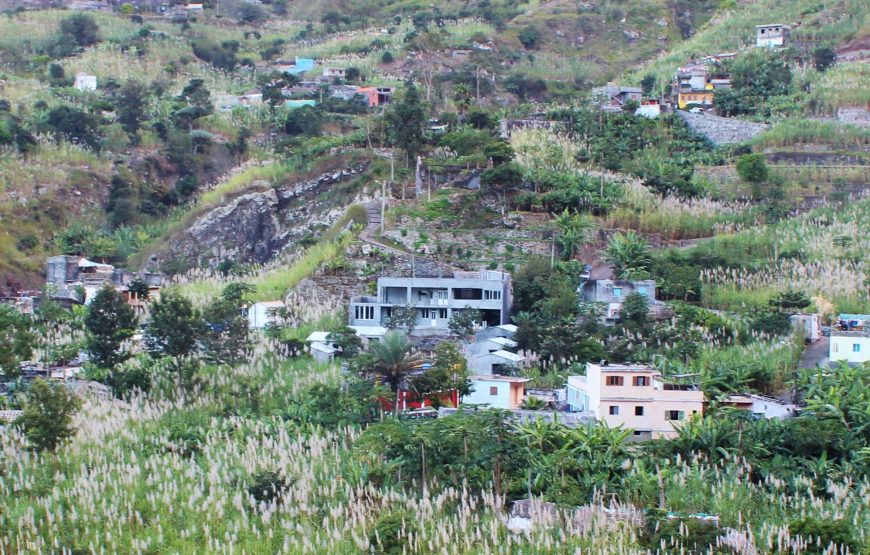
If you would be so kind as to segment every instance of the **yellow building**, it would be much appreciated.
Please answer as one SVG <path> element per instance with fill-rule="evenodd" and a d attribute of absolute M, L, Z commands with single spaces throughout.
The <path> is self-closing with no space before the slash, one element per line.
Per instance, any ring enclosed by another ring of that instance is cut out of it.
<path fill-rule="evenodd" d="M 698 90 L 680 91 L 678 94 L 678 105 L 680 109 L 684 109 L 689 105 L 713 106 L 714 89 L 713 86 L 708 84 L 704 90 Z"/>
<path fill-rule="evenodd" d="M 657 371 L 647 366 L 637 365 L 615 365 L 587 363 L 586 376 L 569 376 L 567 388 L 567 401 L 572 410 L 589 413 L 597 419 L 602 420 L 612 427 L 621 426 L 632 430 L 636 439 L 654 439 L 662 437 L 673 437 L 676 433 L 674 426 L 697 414 L 702 414 L 705 400 L 704 394 L 696 384 L 682 384 L 668 381 Z"/>

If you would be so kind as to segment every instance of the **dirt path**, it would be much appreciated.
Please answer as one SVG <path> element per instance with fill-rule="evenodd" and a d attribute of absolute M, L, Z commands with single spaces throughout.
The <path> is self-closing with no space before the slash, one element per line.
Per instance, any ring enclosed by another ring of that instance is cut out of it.
<path fill-rule="evenodd" d="M 809 368 L 814 368 L 820 364 L 824 365 L 827 361 L 829 354 L 830 337 L 826 336 L 822 336 L 819 340 L 806 346 L 803 352 L 800 363 L 800 368 L 804 369 Z"/>

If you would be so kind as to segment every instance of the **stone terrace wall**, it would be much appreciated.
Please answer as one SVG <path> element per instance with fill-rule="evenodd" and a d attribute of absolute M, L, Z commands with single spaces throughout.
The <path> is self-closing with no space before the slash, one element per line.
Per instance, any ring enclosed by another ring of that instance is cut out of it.
<path fill-rule="evenodd" d="M 681 117 L 692 131 L 703 136 L 716 145 L 735 144 L 748 141 L 768 128 L 767 124 L 748 122 L 732 118 L 728 118 L 699 113 L 694 113 L 683 111 L 677 111 L 676 114 Z"/>

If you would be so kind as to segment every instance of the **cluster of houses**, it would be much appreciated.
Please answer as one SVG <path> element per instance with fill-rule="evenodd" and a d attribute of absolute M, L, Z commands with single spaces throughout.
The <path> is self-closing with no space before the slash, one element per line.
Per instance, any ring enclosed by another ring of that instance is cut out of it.
<path fill-rule="evenodd" d="M 391 101 L 395 91 L 394 87 L 382 86 L 360 86 L 341 83 L 347 77 L 347 68 L 326 66 L 320 75 L 302 81 L 292 86 L 283 88 L 281 92 L 285 107 L 296 108 L 315 105 L 325 95 L 330 98 L 364 103 L 368 108 L 377 108 Z M 216 98 L 216 108 L 220 111 L 230 111 L 235 108 L 261 105 L 263 101 L 263 90 L 259 87 L 255 87 L 240 95 L 223 95 Z M 283 73 L 299 76 L 314 70 L 317 65 L 315 59 L 298 57 L 292 62 L 279 60 L 268 68 Z"/>
<path fill-rule="evenodd" d="M 149 288 L 148 298 L 158 298 L 165 279 L 162 274 L 141 272 L 137 275 L 127 270 L 116 268 L 112 265 L 93 261 L 81 256 L 73 255 L 60 255 L 49 258 L 46 264 L 46 282 L 51 292 L 52 299 L 68 307 L 74 304 L 89 304 L 98 290 L 108 285 L 123 293 L 129 304 L 137 308 L 143 305 L 144 299 L 138 297 L 136 292 L 129 289 L 135 278 L 142 280 Z"/>
<path fill-rule="evenodd" d="M 529 379 L 520 375 L 529 362 L 527 355 L 517 351 L 517 326 L 510 323 L 511 274 L 495 271 L 466 272 L 458 271 L 447 277 L 378 278 L 376 295 L 351 297 L 348 323 L 363 339 L 365 345 L 387 334 L 393 310 L 414 309 L 415 326 L 411 333 L 423 341 L 447 337 L 452 316 L 464 310 L 477 310 L 482 318 L 472 341 L 462 345 L 473 392 L 461 397 L 455 392 L 445 392 L 445 399 L 452 405 L 477 405 L 514 411 L 518 419 L 555 418 L 571 426 L 598 420 L 631 429 L 635 440 L 671 437 L 676 433 L 675 426 L 696 414 L 702 414 L 708 401 L 699 386 L 696 375 L 664 376 L 652 366 L 593 363 L 586 364 L 586 374 L 569 376 L 565 387 L 557 390 L 526 390 Z M 631 292 L 649 296 L 652 314 L 668 315 L 663 303 L 655 300 L 656 283 L 652 280 L 594 280 L 585 275 L 577 289 L 580 301 L 603 304 L 602 324 L 613 325 L 619 320 L 623 301 Z M 725 398 L 722 403 L 767 418 L 785 418 L 795 415 L 797 406 L 780 400 L 752 393 L 743 393 Z M 340 352 L 329 340 L 329 332 L 318 331 L 307 338 L 311 355 L 321 361 L 329 361 Z M 426 402 L 405 391 L 398 401 L 400 410 L 425 410 Z M 524 410 L 524 400 L 536 396 L 558 412 Z M 425 372 L 431 365 L 425 362 L 416 372 Z"/>
<path fill-rule="evenodd" d="M 714 110 L 714 98 L 717 93 L 731 88 L 730 75 L 724 70 L 722 62 L 736 56 L 736 52 L 711 55 L 691 61 L 677 69 L 668 94 L 661 98 L 644 98 L 641 87 L 621 86 L 613 83 L 592 89 L 592 97 L 604 111 L 622 112 L 631 105 L 637 115 L 653 118 L 657 117 L 662 113 L 673 109 L 699 111 Z M 785 46 L 790 36 L 791 26 L 779 23 L 756 25 L 756 48 L 779 48 Z"/>

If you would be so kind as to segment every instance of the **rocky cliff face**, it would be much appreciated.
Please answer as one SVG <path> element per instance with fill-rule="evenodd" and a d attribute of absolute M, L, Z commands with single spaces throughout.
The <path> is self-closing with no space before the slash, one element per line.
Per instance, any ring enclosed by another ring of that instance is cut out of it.
<path fill-rule="evenodd" d="M 198 216 L 190 226 L 170 239 L 166 247 L 153 255 L 147 265 L 152 268 L 177 269 L 198 266 L 215 266 L 224 259 L 247 263 L 265 263 L 287 247 L 318 230 L 331 225 L 341 217 L 350 201 L 356 200 L 359 191 L 347 190 L 347 186 L 366 170 L 365 162 L 343 167 L 307 180 L 285 185 L 274 186 L 266 182 L 252 183 L 252 190 Z"/>

